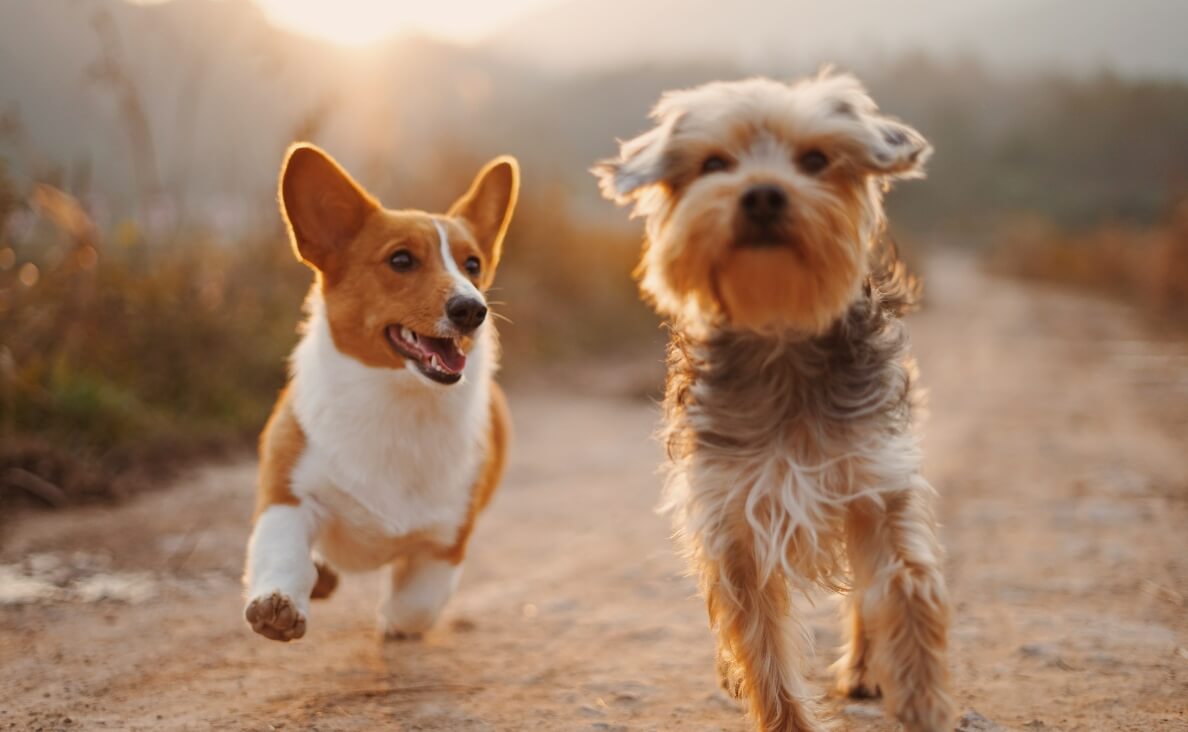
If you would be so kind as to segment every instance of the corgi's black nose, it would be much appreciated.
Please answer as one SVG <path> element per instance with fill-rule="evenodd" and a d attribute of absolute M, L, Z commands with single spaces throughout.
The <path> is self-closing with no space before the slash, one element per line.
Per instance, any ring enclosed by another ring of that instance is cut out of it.
<path fill-rule="evenodd" d="M 748 189 L 741 197 L 740 204 L 749 221 L 762 226 L 770 225 L 783 214 L 788 204 L 788 198 L 783 189 L 775 185 L 767 184 L 761 184 Z"/>
<path fill-rule="evenodd" d="M 471 332 L 480 326 L 484 321 L 487 314 L 487 307 L 483 302 L 472 297 L 459 295 L 449 299 L 446 304 L 446 313 L 448 318 L 453 325 L 463 332 Z"/>

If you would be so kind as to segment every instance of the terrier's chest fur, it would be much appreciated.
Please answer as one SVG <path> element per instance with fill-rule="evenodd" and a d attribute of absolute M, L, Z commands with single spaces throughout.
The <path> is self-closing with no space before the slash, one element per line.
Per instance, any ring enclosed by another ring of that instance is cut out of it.
<path fill-rule="evenodd" d="M 709 522 L 744 511 L 761 561 L 769 570 L 781 564 L 794 575 L 832 587 L 841 581 L 842 522 L 847 504 L 857 499 L 904 488 L 917 472 L 920 454 L 912 428 L 915 366 L 909 354 L 907 331 L 898 317 L 912 307 L 916 290 L 893 257 L 887 258 L 868 279 L 859 298 L 828 332 L 815 337 L 778 338 L 749 331 L 719 329 L 699 338 L 677 333 L 670 347 L 665 437 L 671 461 L 670 506 Z"/>

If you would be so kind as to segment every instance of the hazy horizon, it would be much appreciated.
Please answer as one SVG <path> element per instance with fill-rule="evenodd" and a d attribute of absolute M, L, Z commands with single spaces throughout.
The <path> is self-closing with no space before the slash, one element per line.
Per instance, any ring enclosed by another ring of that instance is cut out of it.
<path fill-rule="evenodd" d="M 380 3 L 369 0 L 247 0 L 277 30 L 369 53 L 393 42 L 419 37 L 474 48 L 488 48 L 509 59 L 563 73 L 643 63 L 687 63 L 708 60 L 752 65 L 817 57 L 884 57 L 917 52 L 943 57 L 976 59 L 992 70 L 1016 73 L 1040 66 L 1065 74 L 1109 70 L 1125 76 L 1173 76 L 1188 79 L 1188 47 L 1176 42 L 1178 29 L 1188 24 L 1188 5 L 1177 0 L 1137 0 L 1126 5 L 1075 0 L 971 0 L 957 5 L 941 0 L 904 0 L 892 8 L 875 0 L 838 0 L 826 6 L 807 0 L 740 0 L 727 6 L 712 0 L 508 0 L 496 4 L 475 0 L 445 0 L 433 4 L 396 0 Z M 154 6 L 200 2 L 229 3 L 241 0 L 121 0 L 131 5 Z"/>
<path fill-rule="evenodd" d="M 1176 33 L 1188 6 L 1171 0 L 1137 0 L 1127 6 L 1082 7 L 1071 0 L 975 0 L 956 9 L 938 0 L 907 0 L 891 9 L 879 0 L 838 0 L 827 7 L 805 1 L 739 0 L 728 8 L 713 0 L 520 0 L 487 17 L 490 30 L 482 42 L 462 43 L 399 35 L 359 49 L 289 32 L 267 17 L 257 0 L 72 0 L 0 0 L 0 158 L 20 185 L 47 180 L 86 197 L 114 222 L 152 201 L 166 221 L 219 222 L 228 231 L 274 219 L 270 198 L 279 157 L 292 139 L 312 139 L 334 151 L 368 183 L 399 196 L 417 196 L 418 182 L 446 160 L 515 153 L 535 175 L 565 186 L 568 205 L 585 216 L 605 214 L 585 169 L 613 151 L 613 139 L 642 131 L 647 110 L 662 90 L 722 77 L 764 74 L 785 78 L 814 71 L 828 61 L 862 76 L 888 111 L 914 120 L 937 142 L 936 187 L 921 186 L 906 194 L 908 201 L 953 195 L 953 207 L 1026 205 L 1040 193 L 1056 212 L 1148 217 L 1161 205 L 1157 193 L 1177 178 L 1147 184 L 1139 172 L 1175 168 L 1167 158 L 1179 143 L 1160 140 L 1183 116 L 1178 101 L 1188 88 L 1188 47 L 1159 39 Z M 1076 154 L 1113 148 L 1121 125 L 1110 114 L 1137 126 L 1146 153 L 1129 155 L 1126 180 L 1103 168 L 1108 186 L 1086 176 Z M 1080 119 L 1068 111 L 1111 90 L 1117 97 L 1093 110 L 1103 126 L 1082 132 L 1055 128 Z M 1051 177 L 1038 191 L 1014 183 L 1010 173 L 1029 164 Z M 971 155 L 983 165 L 998 166 L 1004 176 L 983 180 L 960 162 Z M 1016 161 L 1021 139 L 1028 156 Z"/>
<path fill-rule="evenodd" d="M 548 7 L 561 4 L 565 0 L 503 0 L 493 3 L 482 0 L 443 0 L 430 4 L 409 0 L 387 0 L 380 4 L 367 0 L 337 0 L 331 3 L 320 0 L 248 0 L 262 10 L 266 18 L 278 29 L 347 46 L 380 44 L 403 36 L 422 35 L 460 44 L 480 43 L 503 30 L 519 18 Z M 144 6 L 161 5 L 185 0 L 123 0 L 132 5 Z M 206 0 L 212 2 L 226 2 L 238 0 Z"/>

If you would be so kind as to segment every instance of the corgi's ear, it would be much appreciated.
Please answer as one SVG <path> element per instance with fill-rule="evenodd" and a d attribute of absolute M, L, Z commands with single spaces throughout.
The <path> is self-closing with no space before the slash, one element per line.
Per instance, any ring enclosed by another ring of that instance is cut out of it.
<path fill-rule="evenodd" d="M 519 167 L 515 158 L 504 155 L 491 160 L 477 175 L 467 192 L 450 207 L 448 215 L 461 218 L 468 223 L 487 261 L 486 271 L 493 272 L 500 258 L 503 239 L 511 220 L 518 196 L 520 176 Z"/>
<path fill-rule="evenodd" d="M 379 208 L 378 202 L 353 180 L 345 170 L 324 151 L 308 143 L 297 143 L 288 150 L 280 172 L 279 195 L 281 212 L 289 230 L 292 244 L 299 259 L 324 272 L 335 252 L 354 238 L 362 228 L 368 216 Z"/>

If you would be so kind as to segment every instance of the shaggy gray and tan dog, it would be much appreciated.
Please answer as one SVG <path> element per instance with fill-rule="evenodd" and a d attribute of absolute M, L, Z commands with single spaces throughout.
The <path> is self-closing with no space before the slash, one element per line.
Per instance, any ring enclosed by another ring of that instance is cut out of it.
<path fill-rule="evenodd" d="M 836 666 L 838 689 L 851 697 L 883 693 L 889 710 L 912 732 L 951 730 L 952 702 L 947 687 L 946 639 L 950 613 L 932 509 L 933 490 L 920 474 L 921 455 L 912 425 L 914 368 L 901 315 L 912 307 L 916 290 L 889 246 L 880 243 L 885 224 L 881 194 L 893 179 L 920 177 L 931 148 L 917 131 L 882 114 L 855 78 L 827 73 L 790 85 L 764 79 L 712 84 L 664 95 L 652 114 L 657 127 L 621 145 L 620 156 L 595 167 L 604 194 L 646 218 L 647 241 L 640 269 L 642 291 L 672 324 L 664 435 L 670 458 L 667 494 L 679 533 L 699 576 L 718 641 L 718 669 L 724 687 L 747 702 L 755 723 L 764 730 L 821 730 L 799 669 L 806 634 L 792 613 L 791 594 L 817 587 L 849 591 L 849 646 Z"/>

